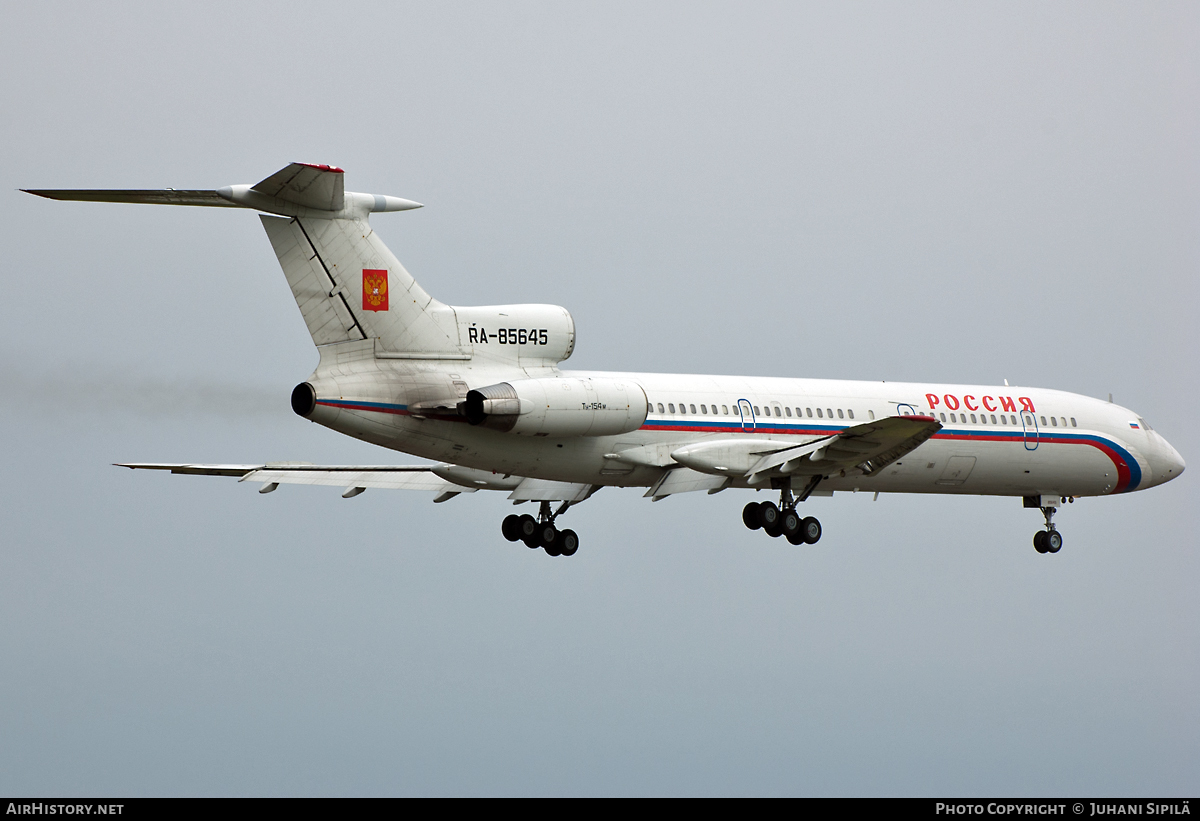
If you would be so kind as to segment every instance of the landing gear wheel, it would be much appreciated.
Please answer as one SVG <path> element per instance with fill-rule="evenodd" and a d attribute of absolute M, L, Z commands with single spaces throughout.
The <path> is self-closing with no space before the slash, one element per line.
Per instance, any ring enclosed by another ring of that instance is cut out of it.
<path fill-rule="evenodd" d="M 781 515 L 781 530 L 783 535 L 793 544 L 799 544 L 802 540 L 802 518 L 793 510 L 784 510 Z M 800 538 L 800 542 L 795 540 Z"/>
<path fill-rule="evenodd" d="M 802 531 L 792 535 L 785 534 L 785 538 L 793 545 L 800 545 L 805 543 Z"/>
<path fill-rule="evenodd" d="M 762 528 L 767 534 L 773 537 L 778 537 L 782 532 L 781 514 L 779 509 L 773 502 L 764 502 L 759 505 L 759 521 Z"/>
<path fill-rule="evenodd" d="M 762 527 L 759 517 L 759 503 L 755 502 L 750 502 L 744 508 L 742 514 L 742 520 L 746 527 L 752 530 L 756 530 Z"/>
<path fill-rule="evenodd" d="M 810 544 L 815 544 L 820 540 L 822 533 L 822 528 L 818 520 L 814 517 L 805 517 L 801 523 L 801 534 L 805 543 Z"/>
<path fill-rule="evenodd" d="M 579 543 L 577 534 L 572 530 L 568 529 L 560 532 L 557 546 L 562 556 L 570 556 L 574 555 L 578 548 Z"/>
<path fill-rule="evenodd" d="M 1059 552 L 1062 546 L 1062 535 L 1056 530 L 1044 531 L 1043 544 L 1046 552 L 1053 554 Z"/>
<path fill-rule="evenodd" d="M 1046 531 L 1038 531 L 1033 538 L 1033 542 L 1035 549 L 1039 554 L 1043 554 L 1047 552 L 1045 544 Z"/>
<path fill-rule="evenodd" d="M 543 523 L 538 526 L 538 538 L 540 546 L 544 548 L 548 555 L 555 556 L 560 555 L 557 544 L 559 537 L 559 533 L 552 523 Z"/>
<path fill-rule="evenodd" d="M 538 531 L 538 522 L 534 517 L 528 514 L 524 514 L 519 517 L 519 525 L 518 530 L 520 538 L 529 548 L 535 549 L 541 546 Z"/>
<path fill-rule="evenodd" d="M 515 542 L 521 539 L 520 522 L 521 517 L 515 514 L 512 514 L 505 517 L 502 523 L 502 532 L 505 539 L 511 542 Z"/>

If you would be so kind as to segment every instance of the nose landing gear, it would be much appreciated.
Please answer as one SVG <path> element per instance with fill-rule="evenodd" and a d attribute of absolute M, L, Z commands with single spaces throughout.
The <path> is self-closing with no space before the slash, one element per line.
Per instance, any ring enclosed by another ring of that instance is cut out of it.
<path fill-rule="evenodd" d="M 786 486 L 782 487 L 779 505 L 769 502 L 750 502 L 744 508 L 742 514 L 743 523 L 751 530 L 761 529 L 770 536 L 775 537 L 784 536 L 792 545 L 814 544 L 821 538 L 822 530 L 820 523 L 815 517 L 802 517 L 795 509 L 798 502 L 803 501 L 809 496 L 821 477 L 814 477 L 798 500 L 793 497 L 790 488 Z"/>
<path fill-rule="evenodd" d="M 1033 538 L 1033 543 L 1036 551 L 1041 554 L 1058 552 L 1062 549 L 1063 539 L 1061 533 L 1057 530 L 1053 522 L 1053 517 L 1056 512 L 1058 499 L 1054 497 L 1040 496 L 1025 497 L 1024 503 L 1026 507 L 1038 507 L 1045 517 L 1046 529 L 1035 534 Z"/>
<path fill-rule="evenodd" d="M 578 535 L 572 529 L 558 530 L 553 521 L 570 507 L 571 502 L 566 502 L 552 514 L 549 501 L 542 501 L 537 519 L 530 514 L 507 516 L 502 523 L 502 533 L 509 542 L 521 541 L 531 549 L 543 548 L 549 556 L 570 556 L 576 553 L 579 543 Z"/>

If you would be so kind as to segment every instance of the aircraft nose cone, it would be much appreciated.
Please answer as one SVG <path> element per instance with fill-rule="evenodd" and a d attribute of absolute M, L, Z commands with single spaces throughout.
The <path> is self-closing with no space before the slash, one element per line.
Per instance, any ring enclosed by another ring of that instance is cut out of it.
<path fill-rule="evenodd" d="M 1168 443 L 1164 439 L 1163 442 L 1165 453 L 1164 455 L 1162 473 L 1164 482 L 1175 478 L 1182 474 L 1186 467 L 1185 463 L 1181 455 Z"/>

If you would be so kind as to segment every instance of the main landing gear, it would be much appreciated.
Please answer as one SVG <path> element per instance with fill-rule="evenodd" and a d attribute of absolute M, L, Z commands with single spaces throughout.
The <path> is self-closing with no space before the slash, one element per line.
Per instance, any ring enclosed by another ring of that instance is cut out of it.
<path fill-rule="evenodd" d="M 822 535 L 821 525 L 815 517 L 803 517 L 794 510 L 798 502 L 807 499 L 821 477 L 815 477 L 798 499 L 793 498 L 790 488 L 786 487 L 782 488 L 779 506 L 771 502 L 750 502 L 744 508 L 742 514 L 743 523 L 751 530 L 761 529 L 770 536 L 775 537 L 783 536 L 793 545 L 817 543 Z"/>
<path fill-rule="evenodd" d="M 537 519 L 530 514 L 507 516 L 502 523 L 502 531 L 505 538 L 511 542 L 521 541 L 531 549 L 543 548 L 549 556 L 570 556 L 576 553 L 579 542 L 577 534 L 571 529 L 559 530 L 554 525 L 555 519 L 570 507 L 571 502 L 566 502 L 552 514 L 549 501 L 542 501 Z"/>
<path fill-rule="evenodd" d="M 1033 543 L 1036 551 L 1041 554 L 1058 552 L 1062 549 L 1063 539 L 1061 533 L 1057 530 L 1053 522 L 1053 517 L 1057 509 L 1058 497 L 1034 496 L 1025 498 L 1025 507 L 1038 507 L 1045 517 L 1046 529 L 1035 534 L 1033 538 Z M 1063 503 L 1069 500 L 1064 496 Z M 1075 501 L 1072 496 L 1069 501 Z"/>

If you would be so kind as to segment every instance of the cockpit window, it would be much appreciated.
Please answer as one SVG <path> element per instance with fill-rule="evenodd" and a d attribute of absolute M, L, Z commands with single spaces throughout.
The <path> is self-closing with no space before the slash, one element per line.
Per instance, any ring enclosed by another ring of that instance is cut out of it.
<path fill-rule="evenodd" d="M 1138 420 L 1142 429 L 1147 431 L 1151 431 L 1154 429 L 1142 418 L 1138 416 Z"/>

